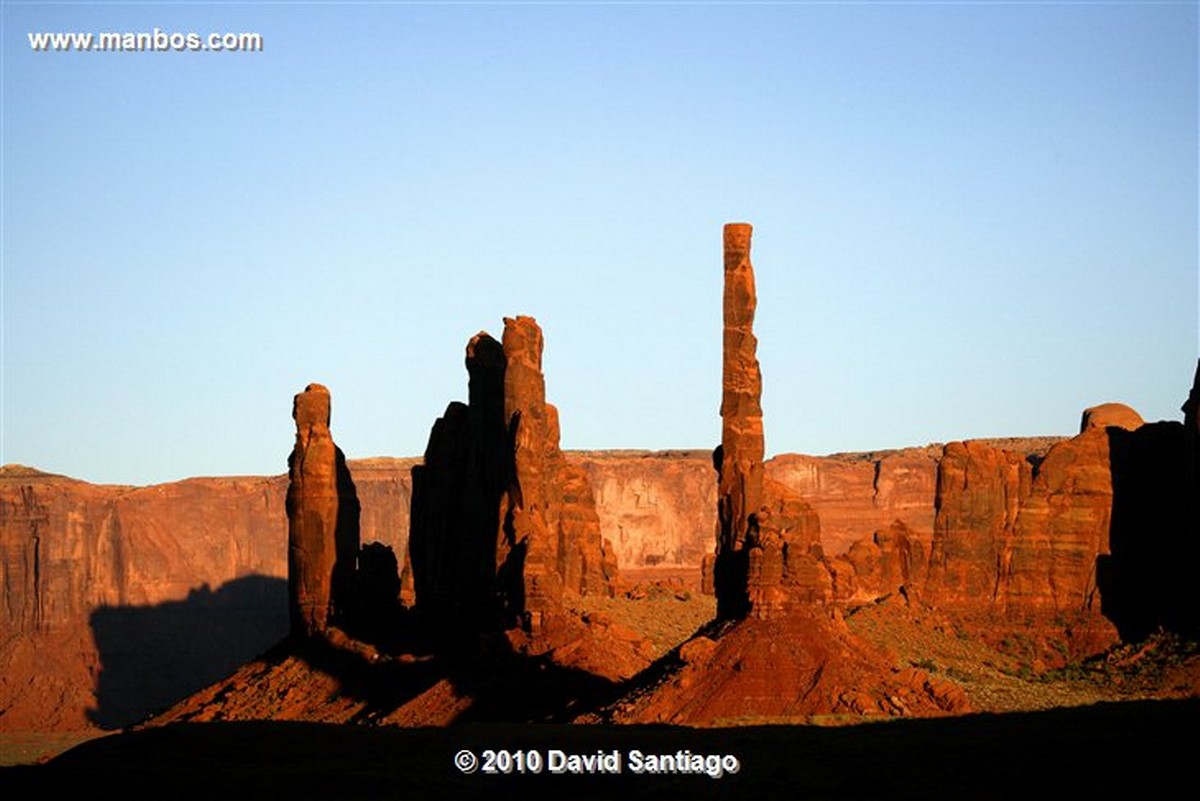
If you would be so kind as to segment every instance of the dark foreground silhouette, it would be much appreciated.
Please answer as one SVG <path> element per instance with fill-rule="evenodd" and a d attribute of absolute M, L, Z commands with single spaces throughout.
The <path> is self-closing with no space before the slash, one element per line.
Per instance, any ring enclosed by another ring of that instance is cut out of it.
<path fill-rule="evenodd" d="M 1167 798 L 1194 787 L 1194 733 L 1200 720 L 1200 700 L 1123 703 L 1042 712 L 901 721 L 836 728 L 770 726 L 718 729 L 595 726 L 475 724 L 435 729 L 375 728 L 275 722 L 185 724 L 106 737 L 80 746 L 45 765 L 0 770 L 0 791 L 7 797 L 52 797 L 75 788 L 86 788 L 91 797 L 250 798 L 386 798 L 556 796 L 562 798 L 851 798 L 855 799 L 1113 797 Z M 455 755 L 465 748 L 480 757 L 485 749 L 536 750 L 544 759 L 552 748 L 578 754 L 619 751 L 624 771 L 618 775 L 518 775 L 462 774 L 454 765 Z M 633 774 L 630 751 L 648 753 L 732 754 L 740 761 L 740 771 L 722 776 Z"/>

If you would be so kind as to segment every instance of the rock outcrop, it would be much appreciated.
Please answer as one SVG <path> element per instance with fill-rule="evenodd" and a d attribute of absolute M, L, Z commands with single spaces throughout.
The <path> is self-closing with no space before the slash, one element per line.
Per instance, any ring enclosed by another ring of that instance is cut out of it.
<path fill-rule="evenodd" d="M 424 463 L 413 468 L 413 526 L 409 552 L 418 613 L 437 631 L 480 634 L 518 628 L 535 637 L 564 614 L 564 596 L 592 594 L 612 595 L 617 581 L 615 556 L 603 538 L 587 471 L 566 459 L 560 449 L 557 409 L 546 402 L 542 364 L 543 336 L 533 317 L 506 318 L 502 343 L 481 332 L 468 343 L 469 403 L 452 403 L 434 426 Z"/>
<path fill-rule="evenodd" d="M 607 711 L 618 722 L 706 725 L 845 716 L 932 714 L 964 711 L 970 706 L 962 690 L 949 681 L 932 682 L 927 674 L 901 670 L 893 658 L 872 648 L 851 633 L 833 602 L 852 599 L 858 592 L 855 557 L 829 560 L 822 549 L 820 521 L 810 504 L 784 484 L 764 475 L 760 374 L 752 326 L 756 300 L 749 257 L 750 225 L 733 224 L 725 226 L 725 261 L 722 441 L 713 458 L 718 475 L 718 524 L 714 558 L 706 561 L 704 586 L 717 594 L 717 620 L 682 646 L 648 686 L 639 687 Z M 857 554 L 858 563 L 880 575 L 903 575 L 907 531 L 899 521 L 891 537 L 880 537 L 870 555 Z"/>
<path fill-rule="evenodd" d="M 753 325 L 757 301 L 750 251 L 752 229 L 748 223 L 731 223 L 724 227 L 723 363 L 722 384 L 722 441 L 712 457 L 718 476 L 718 525 L 714 556 L 705 563 L 705 589 L 711 587 L 717 598 L 719 619 L 737 619 L 750 614 L 763 619 L 783 615 L 792 602 L 810 603 L 827 601 L 831 588 L 821 550 L 819 519 L 807 502 L 782 483 L 765 479 L 763 418 L 760 400 L 762 384 Z"/>
<path fill-rule="evenodd" d="M 706 554 L 712 552 L 717 490 L 713 477 L 712 457 L 709 451 L 638 452 L 634 451 L 567 452 L 565 459 L 587 471 L 603 537 L 612 543 L 616 560 L 623 567 L 698 567 Z"/>
<path fill-rule="evenodd" d="M 1106 403 L 1083 410 L 1080 431 L 1082 433 L 1094 428 L 1103 429 L 1115 427 L 1128 431 L 1136 430 L 1146 423 L 1138 412 L 1125 404 L 1115 403 Z"/>
<path fill-rule="evenodd" d="M 778 456 L 766 462 L 766 474 L 806 499 L 820 517 L 822 546 L 827 555 L 845 554 L 854 543 L 900 520 L 915 537 L 928 544 L 932 539 L 938 462 L 941 455 L 941 447 L 926 447 L 872 454 L 841 454 L 824 457 L 788 454 Z"/>
<path fill-rule="evenodd" d="M 482 331 L 468 342 L 466 364 L 469 377 L 469 403 L 452 402 L 432 430 L 423 463 L 412 467 L 411 531 L 408 552 L 416 602 L 425 626 L 432 631 L 469 638 L 483 631 L 499 629 L 501 617 L 496 550 L 500 503 L 507 486 L 511 457 L 504 407 L 505 355 L 500 343 Z"/>
<path fill-rule="evenodd" d="M 758 512 L 762 505 L 764 438 L 761 404 L 761 374 L 756 354 L 757 342 L 752 329 L 757 302 L 753 271 L 750 260 L 751 226 L 747 224 L 727 224 L 724 231 L 723 358 L 721 415 L 723 439 L 712 457 L 718 473 L 718 526 L 712 582 L 718 605 L 718 617 L 728 619 L 743 617 L 751 610 L 749 579 L 751 551 L 756 545 Z"/>
<path fill-rule="evenodd" d="M 294 398 L 293 415 L 297 430 L 294 448 L 289 458 L 289 484 L 287 494 L 289 611 L 293 636 L 310 637 L 324 633 L 331 619 L 348 613 L 352 606 L 359 541 L 358 529 L 360 510 L 355 488 L 341 451 L 334 443 L 330 431 L 331 398 L 328 389 L 319 384 L 311 384 Z"/>
<path fill-rule="evenodd" d="M 940 605 L 988 605 L 996 599 L 1006 551 L 1012 539 L 1021 498 L 1027 493 L 1031 477 L 1030 466 L 1015 453 L 968 441 L 947 444 L 938 466 L 935 527 L 928 570 L 927 598 Z"/>
<path fill-rule="evenodd" d="M 678 651 L 678 664 L 648 690 L 628 696 L 612 708 L 609 717 L 615 723 L 708 726 L 837 721 L 908 716 L 932 716 L 970 712 L 970 702 L 955 682 L 912 667 L 894 667 L 890 658 L 852 634 L 841 619 L 827 616 L 811 606 L 795 608 L 789 615 L 768 619 L 746 618 L 712 638 L 702 635 L 691 640 Z"/>
<path fill-rule="evenodd" d="M 1056 638 L 1068 627 L 1083 654 L 1112 636 L 1109 619 L 1131 640 L 1160 626 L 1185 631 L 1196 629 L 1200 425 L 1194 388 L 1181 423 L 1151 423 L 1129 431 L 1119 425 L 1131 415 L 1090 412 L 1077 439 L 983 441 L 860 455 L 782 456 L 765 463 L 763 502 L 770 509 L 771 479 L 802 495 L 820 518 L 825 574 L 815 574 L 824 594 L 843 604 L 863 603 L 900 590 L 976 624 L 963 628 L 996 638 L 1043 628 Z M 261 652 L 287 632 L 287 477 L 200 478 L 149 487 L 100 486 L 10 465 L 0 472 L 0 729 L 65 729 L 122 725 L 217 678 L 232 665 Z M 708 453 L 560 453 L 561 463 L 588 473 L 601 538 L 615 543 L 611 552 L 600 545 L 600 573 L 582 565 L 597 562 L 594 546 L 563 562 L 564 598 L 574 585 L 592 593 L 597 575 L 610 584 L 615 565 L 696 564 L 712 548 L 717 490 Z M 349 461 L 361 508 L 362 541 L 381 543 L 370 563 L 383 565 L 407 552 L 413 458 Z M 568 473 L 550 483 L 562 494 L 559 524 L 591 530 L 592 524 L 577 477 Z M 506 477 L 483 526 L 497 542 L 501 528 L 499 495 L 510 491 Z M 370 597 L 395 593 L 394 581 L 384 574 L 371 583 Z M 503 390 L 492 390 L 493 417 L 503 420 Z M 542 637 L 544 647 L 567 648 L 571 639 Z M 935 525 L 939 536 L 937 564 L 931 563 Z M 1010 517 L 1014 482 L 1018 498 L 1015 523 Z M 149 673 L 172 678 L 154 688 Z M 508 442 L 504 423 L 491 429 Z M 973 496 L 1004 493 L 1006 501 Z"/>

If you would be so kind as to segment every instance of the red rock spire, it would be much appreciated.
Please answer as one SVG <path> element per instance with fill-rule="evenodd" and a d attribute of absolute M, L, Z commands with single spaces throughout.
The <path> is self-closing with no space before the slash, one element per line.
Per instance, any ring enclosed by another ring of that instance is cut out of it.
<path fill-rule="evenodd" d="M 750 253 L 752 227 L 745 223 L 730 223 L 724 229 L 723 363 L 721 416 L 722 420 L 722 443 L 714 459 L 718 472 L 718 538 L 714 571 L 714 587 L 718 600 L 718 616 L 737 617 L 747 612 L 746 575 L 748 567 L 748 543 L 756 534 L 758 511 L 762 505 L 764 438 L 760 400 L 762 383 L 756 352 L 757 341 L 752 330 L 756 305 L 756 293 Z"/>
<path fill-rule="evenodd" d="M 343 455 L 334 443 L 330 431 L 331 397 L 325 385 L 313 383 L 294 397 L 293 414 L 297 429 L 295 444 L 289 459 L 289 483 L 286 500 L 289 533 L 288 557 L 289 608 L 292 634 L 309 638 L 325 632 L 333 613 L 345 611 L 350 604 L 358 549 L 359 503 Z"/>

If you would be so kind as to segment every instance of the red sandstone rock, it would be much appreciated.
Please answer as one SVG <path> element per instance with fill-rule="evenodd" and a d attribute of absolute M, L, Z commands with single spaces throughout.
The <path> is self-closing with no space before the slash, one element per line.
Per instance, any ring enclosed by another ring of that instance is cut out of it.
<path fill-rule="evenodd" d="M 783 484 L 766 478 L 763 483 L 763 501 L 757 516 L 757 530 L 752 536 L 748 584 L 752 614 L 764 618 L 785 614 L 793 603 L 822 603 L 832 598 L 830 580 L 821 545 L 821 531 L 818 517 L 809 504 Z"/>
<path fill-rule="evenodd" d="M 932 539 L 934 517 L 937 465 L 940 449 L 913 448 L 881 454 L 847 454 L 825 457 L 790 454 L 777 456 L 766 463 L 766 474 L 798 493 L 808 501 L 820 518 L 823 549 L 829 555 L 845 553 L 857 541 L 899 520 L 905 524 L 913 536 L 928 545 Z"/>
<path fill-rule="evenodd" d="M 1096 557 L 1108 552 L 1109 527 L 1113 502 L 1108 440 L 1103 428 L 1090 427 L 1071 440 L 1055 445 L 1036 469 L 1028 495 L 1023 498 L 1009 554 L 1005 560 L 1006 574 L 1001 577 L 1004 604 L 1011 610 L 1099 614 L 1096 579 Z"/>
<path fill-rule="evenodd" d="M 764 574 L 760 563 L 765 559 L 771 563 L 767 568 L 767 581 L 772 581 L 777 554 L 753 556 L 751 551 L 755 546 L 751 539 L 757 532 L 756 517 L 762 505 L 764 441 L 761 405 L 761 375 L 756 355 L 757 342 L 752 330 L 756 303 L 754 277 L 750 259 L 751 225 L 727 224 L 724 230 L 723 365 L 721 414 L 722 420 L 722 442 L 713 460 L 718 471 L 718 526 L 713 582 L 718 602 L 718 616 L 724 618 L 742 617 L 751 609 L 747 578 L 752 571 L 761 582 Z"/>
<path fill-rule="evenodd" d="M 252 581 L 285 583 L 287 572 L 286 476 L 201 478 L 145 487 L 100 486 L 23 468 L 0 467 L 0 663 L 0 730 L 88 728 L 88 710 L 108 706 L 97 701 L 98 679 L 104 697 L 128 693 L 147 700 L 141 707 L 124 703 L 120 707 L 148 712 L 155 697 L 167 703 L 213 680 L 230 660 L 242 660 L 260 653 L 287 633 L 286 587 L 278 592 L 278 606 L 257 603 L 242 614 L 244 627 L 224 630 L 221 642 L 210 642 L 212 659 L 185 664 L 187 631 L 154 633 L 143 626 L 144 618 L 161 608 L 164 621 L 173 613 L 180 620 L 210 592 L 218 599 L 224 589 Z M 410 459 L 371 459 L 349 463 L 363 506 L 364 540 L 378 540 L 401 555 L 406 547 Z M 117 621 L 124 615 L 142 630 L 124 635 L 129 660 L 143 661 L 148 672 L 167 655 L 172 676 L 160 678 L 161 687 L 148 687 L 145 677 L 121 676 L 111 656 L 105 669 L 100 649 L 121 632 L 93 631 L 93 620 Z M 132 721 L 101 714 L 101 719 L 119 725 Z"/>
<path fill-rule="evenodd" d="M 716 523 L 716 489 L 710 452 L 574 452 L 565 454 L 567 461 L 581 466 L 588 472 L 603 537 L 611 540 L 618 563 L 623 567 L 683 566 L 696 567 L 713 548 L 713 533 Z"/>
<path fill-rule="evenodd" d="M 948 444 L 938 465 L 937 514 L 930 556 L 926 594 L 928 599 L 942 606 L 986 606 L 997 600 L 1000 577 L 1007 572 L 1005 565 L 1021 499 L 1027 493 L 1031 477 L 1031 467 L 1018 454 L 969 441 Z"/>
<path fill-rule="evenodd" d="M 1080 431 L 1082 433 L 1092 428 L 1104 429 L 1110 426 L 1114 426 L 1129 431 L 1133 431 L 1141 427 L 1145 422 L 1139 413 L 1130 407 L 1119 403 L 1106 403 L 1085 409 L 1082 415 Z"/>
<path fill-rule="evenodd" d="M 532 317 L 506 318 L 503 344 L 482 332 L 468 343 L 467 365 L 470 376 L 470 404 L 452 403 L 433 429 L 424 464 L 414 468 L 413 531 L 410 541 L 411 574 L 418 609 L 428 626 L 451 637 L 519 627 L 536 636 L 564 614 L 563 595 L 613 594 L 618 570 L 610 547 L 603 540 L 587 470 L 566 460 L 560 450 L 558 413 L 545 399 L 545 382 L 541 369 L 543 335 Z"/>
<path fill-rule="evenodd" d="M 829 617 L 816 606 L 798 607 L 786 616 L 767 620 L 752 618 L 739 621 L 714 641 L 704 636 L 689 642 L 680 649 L 681 665 L 649 689 L 620 701 L 611 712 L 614 722 L 712 726 L 808 720 L 818 722 L 833 715 L 842 718 L 952 714 L 970 711 L 965 694 L 951 682 L 933 679 L 921 671 L 901 671 L 884 655 L 851 634 L 843 623 Z"/>
<path fill-rule="evenodd" d="M 896 520 L 887 528 L 876 531 L 872 538 L 856 541 L 845 557 L 852 566 L 855 583 L 855 593 L 850 596 L 851 600 L 866 602 L 902 589 L 907 594 L 919 593 L 928 567 L 928 547 L 901 520 Z"/>
<path fill-rule="evenodd" d="M 188 692 L 213 679 L 212 664 L 183 664 L 175 658 L 179 639 L 204 632 L 146 628 L 145 617 L 154 607 L 177 608 L 176 621 L 187 621 L 188 599 L 256 575 L 285 576 L 286 541 L 281 480 L 261 478 L 197 479 L 144 488 L 101 486 L 25 471 L 19 475 L 5 468 L 0 479 L 0 598 L 0 729 L 72 729 L 89 727 L 88 710 L 98 708 L 97 692 L 102 691 L 106 701 L 137 677 L 120 673 L 115 654 L 102 663 L 99 648 L 154 642 L 160 664 L 179 673 L 160 680 L 167 691 L 173 686 Z M 283 625 L 267 633 L 267 639 L 244 639 L 253 632 L 228 630 L 222 653 L 251 657 L 286 633 L 285 607 L 281 607 Z M 158 695 L 158 687 L 135 687 L 141 697 Z M 137 631 L 118 628 L 124 616 Z M 143 654 L 149 671 L 154 654 Z"/>
<path fill-rule="evenodd" d="M 541 369 L 543 346 L 543 334 L 532 317 L 506 318 L 503 345 L 506 360 L 504 411 L 512 441 L 513 472 L 508 490 L 501 500 L 498 557 L 501 569 L 521 572 L 519 608 L 527 629 L 537 633 L 548 618 L 561 615 L 564 592 L 614 594 L 616 577 L 611 557 L 606 559 L 595 503 L 586 471 L 567 462 L 559 448 L 558 410 L 545 402 L 545 382 Z"/>
<path fill-rule="evenodd" d="M 329 428 L 331 406 L 329 390 L 320 384 L 311 384 L 294 398 L 293 415 L 297 429 L 296 442 L 289 460 L 289 485 L 287 494 L 289 607 L 292 634 L 308 638 L 325 632 L 331 616 L 345 612 L 351 599 L 358 548 L 358 504 L 343 456 L 332 440 Z"/>
<path fill-rule="evenodd" d="M 525 627 L 535 630 L 541 627 L 544 615 L 558 611 L 561 606 L 563 583 L 558 567 L 557 537 L 553 537 L 547 516 L 548 488 L 554 476 L 553 468 L 546 465 L 551 449 L 550 436 L 551 422 L 545 399 L 545 387 L 541 367 L 543 334 L 531 317 L 505 318 L 503 346 L 507 362 L 505 377 L 504 412 L 512 439 L 513 469 L 508 490 L 501 500 L 501 528 L 497 553 L 501 571 L 514 575 L 508 601 L 510 610 L 523 618 Z"/>

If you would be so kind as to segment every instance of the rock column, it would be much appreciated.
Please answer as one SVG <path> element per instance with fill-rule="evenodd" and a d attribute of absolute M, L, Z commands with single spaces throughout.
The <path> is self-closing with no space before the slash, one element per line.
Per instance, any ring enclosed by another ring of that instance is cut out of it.
<path fill-rule="evenodd" d="M 286 501 L 289 526 L 288 573 L 291 630 L 294 636 L 311 637 L 325 632 L 335 608 L 346 605 L 353 579 L 358 543 L 358 505 L 353 484 L 346 469 L 344 457 L 334 443 L 329 428 L 331 404 L 329 389 L 314 382 L 294 398 L 293 415 L 297 428 L 295 446 L 289 458 L 289 484 Z"/>
<path fill-rule="evenodd" d="M 506 603 L 510 611 L 522 615 L 524 625 L 534 631 L 540 630 L 544 616 L 561 608 L 563 581 L 558 569 L 558 536 L 551 537 L 549 487 L 554 477 L 554 458 L 557 454 L 557 415 L 549 410 L 545 400 L 545 382 L 541 367 L 543 344 L 542 332 L 531 316 L 504 319 L 503 349 L 507 359 L 504 396 L 505 414 L 512 442 L 513 468 L 510 487 L 502 508 L 502 526 L 498 546 L 502 574 L 510 578 L 501 584 L 507 591 Z"/>
<path fill-rule="evenodd" d="M 747 576 L 750 566 L 749 546 L 757 536 L 758 512 L 762 506 L 764 441 L 762 412 L 760 403 L 762 380 L 756 353 L 757 341 L 752 329 L 756 306 L 756 295 L 753 271 L 750 259 L 751 225 L 733 222 L 724 227 L 723 369 L 721 415 L 722 419 L 722 443 L 713 457 L 718 473 L 718 533 L 713 573 L 713 585 L 718 602 L 718 618 L 741 617 L 749 611 Z"/>

